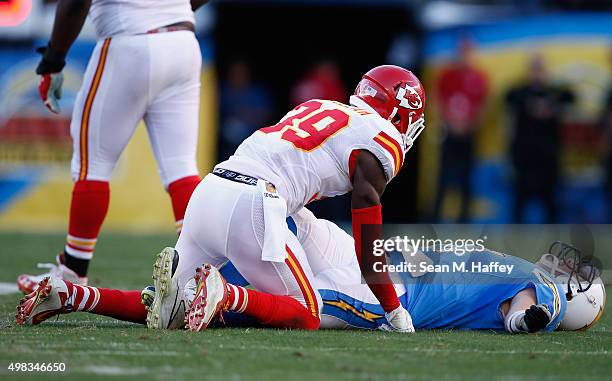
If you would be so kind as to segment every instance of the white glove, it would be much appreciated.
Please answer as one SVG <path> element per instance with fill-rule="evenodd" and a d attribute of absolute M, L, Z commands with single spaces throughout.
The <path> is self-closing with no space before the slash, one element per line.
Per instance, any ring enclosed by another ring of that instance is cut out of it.
<path fill-rule="evenodd" d="M 59 99 L 61 99 L 62 95 L 63 76 L 62 72 L 46 74 L 40 75 L 39 93 L 44 105 L 52 112 L 57 114 L 60 112 Z"/>
<path fill-rule="evenodd" d="M 388 324 L 382 324 L 379 328 L 380 330 L 389 331 L 394 331 L 404 333 L 414 333 L 415 331 L 410 314 L 408 312 L 403 306 L 399 306 L 399 307 L 389 313 L 385 313 L 386 321 L 387 319 Z"/>

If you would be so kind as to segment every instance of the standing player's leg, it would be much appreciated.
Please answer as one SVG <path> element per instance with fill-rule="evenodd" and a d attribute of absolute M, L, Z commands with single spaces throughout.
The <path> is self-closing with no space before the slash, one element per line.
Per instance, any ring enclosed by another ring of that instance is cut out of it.
<path fill-rule="evenodd" d="M 140 36 L 127 39 L 114 39 L 108 38 L 97 43 L 85 73 L 82 86 L 75 102 L 71 124 L 71 134 L 73 141 L 73 155 L 71 165 L 72 177 L 74 181 L 67 238 L 63 253 L 57 257 L 58 264 L 50 273 L 75 283 L 86 284 L 88 265 L 93 255 L 99 232 L 107 212 L 110 198 L 109 180 L 121 153 L 127 144 L 144 112 L 146 101 L 144 94 L 148 93 L 148 71 L 149 53 Z M 43 274 L 43 276 L 21 275 L 17 282 L 20 289 L 26 293 L 31 292 L 41 279 L 50 274 Z M 141 68 L 134 72 L 134 67 Z"/>
<path fill-rule="evenodd" d="M 152 56 L 157 58 L 151 62 L 152 75 L 151 90 L 151 98 L 144 118 L 163 184 L 170 196 L 176 223 L 177 231 L 180 234 L 187 205 L 192 193 L 200 181 L 196 160 L 200 98 L 201 55 L 197 41 L 191 31 L 152 34 L 148 38 Z M 174 52 L 169 56 L 168 51 Z"/>

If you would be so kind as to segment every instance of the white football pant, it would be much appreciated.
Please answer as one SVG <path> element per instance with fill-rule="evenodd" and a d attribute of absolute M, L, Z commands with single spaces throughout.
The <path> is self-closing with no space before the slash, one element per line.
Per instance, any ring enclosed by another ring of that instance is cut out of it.
<path fill-rule="evenodd" d="M 301 245 L 296 237 L 285 227 L 286 231 L 277 232 L 286 236 L 287 261 L 283 262 L 270 262 L 261 260 L 264 234 L 263 197 L 257 186 L 243 184 L 221 178 L 213 174 L 208 174 L 198 186 L 191 197 L 184 219 L 183 229 L 176 246 L 180 258 L 177 271 L 181 288 L 193 276 L 195 268 L 205 263 L 220 267 L 230 260 L 238 270 L 256 290 L 275 295 L 287 295 L 297 300 L 314 315 L 319 316 L 321 305 L 321 298 L 311 284 L 314 277 Z"/>
<path fill-rule="evenodd" d="M 188 31 L 171 32 L 107 38 L 98 42 L 89 61 L 74 107 L 71 128 L 74 149 L 71 166 L 73 180 L 91 180 L 108 181 L 117 162 L 140 120 L 144 119 L 159 171 L 164 186 L 183 177 L 197 175 L 196 156 L 200 95 L 201 55 L 198 43 L 193 33 Z"/>

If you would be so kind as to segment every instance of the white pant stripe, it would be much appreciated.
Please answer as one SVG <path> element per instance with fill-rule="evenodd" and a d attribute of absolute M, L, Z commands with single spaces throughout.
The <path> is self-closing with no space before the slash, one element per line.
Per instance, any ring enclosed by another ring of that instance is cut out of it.
<path fill-rule="evenodd" d="M 98 289 L 94 287 L 86 287 L 89 289 L 94 293 L 94 299 L 91 305 L 88 309 L 87 311 L 91 311 L 96 307 L 98 303 L 100 298 L 100 294 Z"/>
<path fill-rule="evenodd" d="M 245 292 L 247 291 L 243 289 L 240 291 L 244 290 L 243 293 L 244 293 L 244 297 L 242 306 L 240 306 L 239 310 L 236 312 L 243 313 L 247 306 L 248 302 L 248 292 Z"/>
<path fill-rule="evenodd" d="M 234 296 L 234 300 L 231 306 L 230 305 L 230 310 L 233 311 L 236 309 L 238 303 L 239 297 L 239 289 L 235 286 L 231 284 L 227 285 L 230 287 L 232 291 Z"/>
<path fill-rule="evenodd" d="M 79 311 L 83 311 L 86 304 L 89 298 L 90 292 L 89 287 L 81 287 L 84 293 L 83 297 L 77 309 Z"/>
<path fill-rule="evenodd" d="M 77 291 L 77 287 L 75 286 L 73 286 L 73 289 L 71 294 L 68 300 L 68 304 L 72 305 L 74 309 L 74 304 L 76 296 Z"/>

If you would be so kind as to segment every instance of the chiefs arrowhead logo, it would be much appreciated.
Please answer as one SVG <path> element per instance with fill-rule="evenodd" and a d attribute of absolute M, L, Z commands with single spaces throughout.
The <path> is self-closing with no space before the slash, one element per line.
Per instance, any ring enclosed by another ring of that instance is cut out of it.
<path fill-rule="evenodd" d="M 400 106 L 408 109 L 417 110 L 423 108 L 423 103 L 421 98 L 417 91 L 412 87 L 407 84 L 403 87 L 399 87 L 396 97 L 397 100 L 400 101 Z"/>

